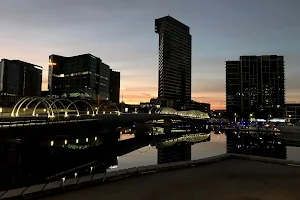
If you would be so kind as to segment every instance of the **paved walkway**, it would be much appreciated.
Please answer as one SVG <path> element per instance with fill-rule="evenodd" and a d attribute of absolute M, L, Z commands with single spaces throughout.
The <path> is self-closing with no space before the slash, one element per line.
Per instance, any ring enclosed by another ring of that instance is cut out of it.
<path fill-rule="evenodd" d="M 234 159 L 227 160 L 198 167 L 180 170 L 147 175 L 139 177 L 117 181 L 94 187 L 46 198 L 48 200 L 93 200 L 97 199 L 112 200 L 164 200 L 168 199 L 172 200 L 181 199 L 188 200 L 199 199 L 211 200 L 218 199 L 227 200 L 293 200 L 300 199 L 299 180 L 300 182 L 300 168 L 296 167 L 259 162 L 255 161 Z"/>

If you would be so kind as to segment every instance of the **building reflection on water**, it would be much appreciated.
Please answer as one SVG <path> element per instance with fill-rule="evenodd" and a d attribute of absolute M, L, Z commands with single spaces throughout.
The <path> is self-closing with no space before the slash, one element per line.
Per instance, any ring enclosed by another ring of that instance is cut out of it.
<path fill-rule="evenodd" d="M 248 131 L 238 131 L 240 132 L 232 131 L 228 131 L 227 134 L 227 153 L 234 153 L 250 155 L 267 157 L 285 159 L 287 158 L 287 146 L 284 140 L 277 138 L 276 134 L 267 132 L 256 132 L 252 133 Z"/>
<path fill-rule="evenodd" d="M 191 146 L 198 142 L 210 140 L 210 135 L 208 134 L 185 132 L 183 133 L 175 133 L 171 136 L 162 134 L 145 136 L 136 138 L 131 134 L 113 136 L 104 138 L 100 135 L 78 138 L 67 136 L 63 136 L 55 138 L 23 139 L 9 140 L 0 142 L 0 190 L 15 188 L 58 180 L 83 176 L 98 173 L 103 173 L 108 170 L 118 169 L 118 158 L 131 152 L 147 146 L 157 149 L 158 162 L 153 164 L 187 160 L 191 160 Z M 140 166 L 137 159 L 135 166 Z"/>
<path fill-rule="evenodd" d="M 162 146 L 158 146 L 157 149 L 158 154 L 157 159 L 157 163 L 160 164 L 175 162 L 182 161 L 187 161 L 191 160 L 191 148 L 192 144 L 191 143 L 183 142 L 179 142 L 181 143 L 177 143 L 171 146 L 164 147 Z"/>
<path fill-rule="evenodd" d="M 67 136 L 62 136 L 54 138 L 37 138 L 8 140 L 0 142 L 0 190 L 15 188 L 58 180 L 83 176 L 98 173 L 104 173 L 108 171 L 141 166 L 148 164 L 159 164 L 182 161 L 186 161 L 203 157 L 202 155 L 216 150 L 216 144 L 221 144 L 222 148 L 219 148 L 218 153 L 226 153 L 226 148 L 228 153 L 237 153 L 286 159 L 286 144 L 272 135 L 264 134 L 257 134 L 239 133 L 233 132 L 222 135 L 218 135 L 188 131 L 178 132 L 178 126 L 171 135 L 163 134 L 152 134 L 141 137 L 136 137 L 127 131 L 127 134 L 119 134 L 104 137 L 103 135 L 95 135 L 78 138 Z M 199 151 L 199 147 L 203 147 L 203 149 Z M 185 127 L 186 131 L 190 127 Z M 212 135 L 212 142 L 206 142 L 211 140 Z"/>

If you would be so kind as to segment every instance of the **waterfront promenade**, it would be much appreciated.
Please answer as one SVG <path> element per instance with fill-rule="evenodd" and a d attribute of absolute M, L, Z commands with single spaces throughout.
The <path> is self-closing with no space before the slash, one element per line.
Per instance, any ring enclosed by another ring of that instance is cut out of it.
<path fill-rule="evenodd" d="M 46 198 L 48 200 L 81 200 L 104 199 L 109 200 L 128 199 L 132 200 L 175 199 L 200 199 L 247 200 L 289 200 L 300 199 L 299 187 L 298 184 L 300 177 L 300 168 L 286 165 L 290 161 L 282 161 L 281 164 L 276 164 L 277 159 L 259 158 L 254 157 L 250 159 L 246 156 L 239 156 L 199 166 L 159 173 L 152 174 L 111 182 L 101 185 L 74 191 Z"/>

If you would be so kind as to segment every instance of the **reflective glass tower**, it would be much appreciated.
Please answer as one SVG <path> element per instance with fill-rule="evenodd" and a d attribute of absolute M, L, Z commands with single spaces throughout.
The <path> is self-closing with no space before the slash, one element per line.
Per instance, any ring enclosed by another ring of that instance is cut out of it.
<path fill-rule="evenodd" d="M 267 118 L 282 117 L 284 105 L 285 105 L 285 70 L 284 57 L 275 55 L 265 55 L 261 56 L 241 56 L 239 61 L 226 61 L 226 107 L 228 115 L 233 118 L 237 115 L 241 118 L 247 119 L 248 118 Z"/>
<path fill-rule="evenodd" d="M 158 96 L 163 102 L 167 102 L 165 106 L 172 107 L 176 109 L 183 109 L 185 102 L 191 101 L 191 37 L 188 26 L 169 16 L 164 16 L 166 17 L 159 18 L 155 20 L 155 32 L 159 34 L 159 79 Z"/>

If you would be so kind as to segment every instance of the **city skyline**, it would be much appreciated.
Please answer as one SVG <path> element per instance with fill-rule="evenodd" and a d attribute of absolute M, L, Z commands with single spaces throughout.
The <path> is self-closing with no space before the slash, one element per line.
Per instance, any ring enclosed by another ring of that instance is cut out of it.
<path fill-rule="evenodd" d="M 165 16 L 169 14 L 189 26 L 193 35 L 192 52 L 192 100 L 211 103 L 213 109 L 225 109 L 225 61 L 234 60 L 241 55 L 264 55 L 275 54 L 285 56 L 286 76 L 286 102 L 296 102 L 300 100 L 298 55 L 300 51 L 300 43 L 297 38 L 300 33 L 300 23 L 298 19 L 300 15 L 297 10 L 300 4 L 297 0 L 281 0 L 275 4 L 270 0 L 243 2 L 236 0 L 230 0 L 223 2 L 209 0 L 197 1 L 187 1 L 181 4 L 176 1 L 133 1 L 125 2 L 118 0 L 113 0 L 103 3 L 95 0 L 83 1 L 66 0 L 57 4 L 32 0 L 24 2 L 19 0 L 3 0 L 0 9 L 0 22 L 5 29 L 0 34 L 1 47 L 0 52 L 0 58 L 24 60 L 39 65 L 43 67 L 43 90 L 47 89 L 48 56 L 52 53 L 69 56 L 90 53 L 102 59 L 115 70 L 121 71 L 121 87 L 124 88 L 123 95 L 125 103 L 137 103 L 141 101 L 147 101 L 152 97 L 157 97 L 158 75 L 158 47 L 157 36 L 154 32 L 154 19 Z"/>

